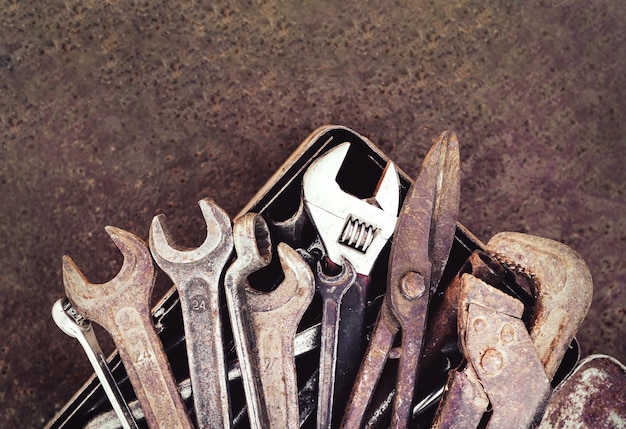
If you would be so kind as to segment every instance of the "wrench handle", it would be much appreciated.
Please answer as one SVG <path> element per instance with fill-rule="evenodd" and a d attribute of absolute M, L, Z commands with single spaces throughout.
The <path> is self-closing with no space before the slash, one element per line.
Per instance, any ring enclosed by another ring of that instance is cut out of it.
<path fill-rule="evenodd" d="M 355 282 L 346 292 L 341 302 L 339 330 L 337 336 L 337 344 L 335 378 L 334 391 L 333 395 L 335 399 L 333 424 L 335 428 L 340 422 L 341 412 L 345 409 L 350 392 L 358 374 L 358 364 L 363 358 L 365 350 L 365 316 L 367 305 L 367 300 L 371 278 L 358 273 Z"/>
<path fill-rule="evenodd" d="M 255 319 L 256 331 L 259 346 L 257 350 L 257 363 L 261 380 L 261 384 L 271 428 L 295 428 L 299 426 L 299 410 L 295 358 L 293 343 L 297 326 L 289 327 L 295 323 L 292 319 L 284 320 L 279 315 L 271 314 L 254 314 Z M 265 319 L 262 323 L 257 323 L 260 319 Z"/>
<path fill-rule="evenodd" d="M 137 429 L 137 424 L 126 402 L 123 397 L 106 361 L 106 359 L 96 338 L 93 330 L 90 325 L 89 330 L 83 330 L 81 335 L 76 337 L 83 348 L 106 394 L 110 401 L 114 411 L 124 429 Z"/>
<path fill-rule="evenodd" d="M 144 318 L 134 307 L 122 307 L 115 312 L 115 319 L 117 331 L 113 337 L 131 382 L 144 413 L 149 427 L 153 429 L 179 428 L 192 429 L 192 425 L 171 371 L 170 366 L 160 341 L 149 318 Z"/>
<path fill-rule="evenodd" d="M 186 346 L 188 355 L 190 378 L 193 392 L 197 423 L 199 428 L 217 427 L 222 428 L 229 428 L 231 424 L 231 417 L 223 340 L 223 333 L 219 305 L 219 292 L 217 286 L 217 280 L 205 276 L 201 278 L 194 278 L 178 287 L 182 311 Z"/>
<path fill-rule="evenodd" d="M 323 306 L 321 326 L 320 360 L 319 369 L 320 367 L 318 387 L 317 422 L 317 428 L 325 428 L 329 429 L 331 425 L 333 402 L 333 389 L 335 385 L 335 377 L 338 333 L 339 329 L 341 298 L 323 295 Z"/>

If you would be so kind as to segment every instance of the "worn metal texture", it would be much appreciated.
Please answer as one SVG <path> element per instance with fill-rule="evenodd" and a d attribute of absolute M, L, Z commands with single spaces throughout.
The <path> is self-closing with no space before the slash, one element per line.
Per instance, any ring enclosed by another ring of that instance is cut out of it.
<path fill-rule="evenodd" d="M 200 247 L 192 249 L 186 248 L 174 243 L 169 232 L 165 225 L 165 215 L 154 217 L 150 231 L 149 246 L 155 261 L 170 278 L 176 286 L 181 304 L 190 377 L 193 393 L 193 402 L 198 428 L 230 428 L 231 422 L 230 400 L 227 380 L 222 321 L 220 311 L 220 280 L 234 250 L 231 222 L 227 214 L 211 200 L 205 199 L 199 202 L 206 225 L 206 239 Z"/>
<path fill-rule="evenodd" d="M 366 409 L 374 392 L 395 337 L 401 331 L 402 352 L 400 356 L 391 421 L 392 427 L 406 427 L 410 418 L 411 404 L 415 388 L 430 298 L 440 279 L 447 261 L 454 237 L 459 201 L 459 152 L 458 143 L 455 133 L 444 132 L 438 138 L 425 158 L 418 174 L 401 209 L 391 248 L 385 296 L 343 418 L 342 426 L 347 428 L 360 426 Z"/>
<path fill-rule="evenodd" d="M 487 244 L 487 249 L 512 264 L 512 268 L 518 268 L 531 277 L 532 291 L 536 298 L 530 322 L 529 329 L 533 343 L 549 377 L 553 377 L 569 345 L 586 315 L 592 300 L 593 286 L 590 271 L 581 256 L 568 246 L 550 239 L 518 233 L 502 232 L 492 237 Z"/>
<path fill-rule="evenodd" d="M 604 355 L 591 355 L 582 361 L 571 376 L 562 382 L 553 393 L 540 425 L 539 429 L 618 428 L 626 428 L 626 367 L 615 358 Z"/>
<path fill-rule="evenodd" d="M 271 257 L 271 246 L 266 222 L 258 215 L 251 213 L 236 219 L 233 231 L 237 258 L 226 272 L 225 285 L 235 340 L 244 382 L 251 426 L 276 428 L 297 427 L 300 419 L 294 345 L 297 327 L 315 292 L 315 283 L 312 271 L 297 252 L 284 243 L 278 243 L 277 251 L 284 278 L 274 290 L 265 292 L 252 288 L 247 276 L 269 264 Z"/>
<path fill-rule="evenodd" d="M 322 298 L 322 312 L 319 369 L 319 379 L 317 409 L 317 427 L 330 429 L 333 418 L 333 407 L 335 396 L 335 388 L 336 378 L 338 337 L 340 324 L 341 306 L 342 298 L 349 288 L 354 286 L 357 276 L 356 272 L 348 260 L 343 260 L 340 273 L 335 276 L 324 274 L 321 262 L 317 265 L 315 277 L 316 289 Z M 348 383 L 348 391 L 350 384 Z"/>
<path fill-rule="evenodd" d="M 124 256 L 124 262 L 122 268 L 116 277 L 103 285 L 91 284 L 68 256 L 63 258 L 63 271 L 66 294 L 77 310 L 87 318 L 104 327 L 112 336 L 150 428 L 189 428 L 193 427 L 171 371 L 169 362 L 154 328 L 150 314 L 150 300 L 155 278 L 154 266 L 147 245 L 135 235 L 117 228 L 107 227 L 107 231 Z"/>
<path fill-rule="evenodd" d="M 61 255 L 70 254 L 91 280 L 106 281 L 118 271 L 122 260 L 101 227 L 116 224 L 146 239 L 152 217 L 166 212 L 174 235 L 189 246 L 200 245 L 203 220 L 194 208 L 199 198 L 212 197 L 233 217 L 310 132 L 325 123 L 343 124 L 368 137 L 413 178 L 434 136 L 445 129 L 455 129 L 462 144 L 462 192 L 460 221 L 483 241 L 500 231 L 513 230 L 562 241 L 580 253 L 591 270 L 595 285 L 592 306 L 578 333 L 583 354 L 605 352 L 626 362 L 626 266 L 622 255 L 626 255 L 626 99 L 623 95 L 626 84 L 626 3 L 621 0 L 594 2 L 579 0 L 504 2 L 496 0 L 383 2 L 251 2 L 218 0 L 209 2 L 68 1 L 54 0 L 27 2 L 1 0 L 0 5 L 0 308 L 5 332 L 0 341 L 0 427 L 42 427 L 94 372 L 79 346 L 57 329 L 49 315 L 50 306 L 62 295 Z M 171 286 L 164 276 L 158 276 L 153 303 Z M 112 352 L 112 342 L 95 327 L 105 354 Z"/>
<path fill-rule="evenodd" d="M 78 340 L 85 352 L 105 393 L 111 404 L 116 417 L 119 421 L 123 429 L 138 429 L 137 424 L 127 403 L 122 394 L 116 381 L 111 372 L 101 348 L 94 332 L 90 321 L 85 319 L 77 313 L 67 298 L 61 298 L 55 302 L 52 308 L 52 318 L 60 329 L 69 336 Z"/>
<path fill-rule="evenodd" d="M 527 328 L 521 318 L 525 307 L 520 301 L 496 289 L 479 279 L 465 273 L 462 278 L 462 285 L 459 301 L 459 334 L 463 351 L 476 374 L 493 408 L 486 427 L 496 429 L 529 428 L 540 419 L 551 392 L 550 381 L 538 356 Z M 570 341 L 558 337 L 558 332 L 554 334 L 558 341 Z M 471 427 L 458 421 L 459 427 Z"/>

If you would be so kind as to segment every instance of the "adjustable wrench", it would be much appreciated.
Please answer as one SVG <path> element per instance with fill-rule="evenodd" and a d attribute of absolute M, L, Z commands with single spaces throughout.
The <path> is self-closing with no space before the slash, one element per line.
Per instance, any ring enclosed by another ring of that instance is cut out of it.
<path fill-rule="evenodd" d="M 182 308 L 185 337 L 196 418 L 199 428 L 230 428 L 231 418 L 223 343 L 222 326 L 219 308 L 219 280 L 225 265 L 230 258 L 233 250 L 232 228 L 227 214 L 210 199 L 202 199 L 199 204 L 206 222 L 207 234 L 204 242 L 198 249 L 185 249 L 172 243 L 171 237 L 165 226 L 165 217 L 161 215 L 155 217 L 151 225 L 149 242 L 151 251 L 155 261 L 172 280 L 178 290 Z"/>
<path fill-rule="evenodd" d="M 342 143 L 327 152 L 313 162 L 304 174 L 302 182 L 304 205 L 319 234 L 331 264 L 342 265 L 349 263 L 352 267 L 347 271 L 355 271 L 357 275 L 351 277 L 351 284 L 341 280 L 341 290 L 318 270 L 317 288 L 324 301 L 322 324 L 323 337 L 320 354 L 320 378 L 318 396 L 317 428 L 330 428 L 333 422 L 332 409 L 343 409 L 357 370 L 355 363 L 361 359 L 363 349 L 364 317 L 371 271 L 380 253 L 394 232 L 399 205 L 399 177 L 393 163 L 389 162 L 380 178 L 374 195 L 369 200 L 363 200 L 342 190 L 335 180 L 350 148 L 350 143 Z M 333 398 L 338 400 L 333 408 Z M 323 290 L 329 287 L 333 290 Z"/>
<path fill-rule="evenodd" d="M 110 401 L 118 419 L 124 429 L 136 429 L 137 425 L 128 405 L 124 399 L 108 366 L 104 355 L 93 330 L 90 321 L 78 314 L 67 298 L 63 298 L 56 301 L 52 308 L 52 315 L 53 319 L 57 325 L 64 333 L 73 338 L 77 339 L 84 350 L 106 394 Z"/>
<path fill-rule="evenodd" d="M 149 302 L 155 279 L 154 267 L 148 248 L 140 238 L 126 231 L 108 226 L 106 231 L 124 256 L 124 260 L 121 270 L 115 278 L 102 285 L 91 284 L 68 256 L 63 256 L 63 277 L 67 296 L 78 311 L 86 317 L 104 327 L 112 336 L 150 428 L 193 428 L 162 346 L 151 320 Z"/>
<path fill-rule="evenodd" d="M 243 379 L 251 427 L 257 428 L 296 428 L 299 422 L 298 399 L 294 347 L 294 341 L 298 323 L 312 299 L 315 291 L 313 273 L 297 252 L 284 243 L 278 245 L 277 250 L 285 279 L 275 290 L 266 293 L 253 289 L 246 278 L 271 262 L 271 246 L 267 224 L 259 215 L 248 213 L 234 223 L 234 239 L 237 258 L 226 272 L 225 281 L 226 296 Z"/>

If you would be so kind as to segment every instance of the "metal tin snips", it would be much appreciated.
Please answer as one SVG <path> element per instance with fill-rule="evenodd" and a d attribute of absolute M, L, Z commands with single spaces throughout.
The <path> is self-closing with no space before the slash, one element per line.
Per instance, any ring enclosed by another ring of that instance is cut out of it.
<path fill-rule="evenodd" d="M 459 154 L 457 136 L 451 132 L 443 132 L 428 153 L 402 207 L 392 241 L 387 278 L 387 288 L 378 317 L 341 425 L 346 428 L 360 427 L 366 410 L 387 360 L 392 352 L 399 357 L 399 361 L 391 423 L 391 427 L 406 427 L 410 416 L 411 404 L 416 383 L 430 297 L 440 281 L 453 243 L 459 206 L 460 181 L 459 176 Z M 395 336 L 401 331 L 401 344 L 399 353 L 393 348 Z"/>

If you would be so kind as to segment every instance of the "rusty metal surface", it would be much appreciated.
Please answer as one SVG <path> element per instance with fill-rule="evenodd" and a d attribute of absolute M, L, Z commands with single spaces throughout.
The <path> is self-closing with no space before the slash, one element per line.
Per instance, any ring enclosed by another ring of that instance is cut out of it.
<path fill-rule="evenodd" d="M 225 340 L 220 310 L 220 280 L 234 250 L 231 222 L 227 214 L 210 199 L 203 199 L 199 203 L 206 225 L 206 239 L 200 247 L 191 249 L 175 244 L 165 224 L 165 215 L 160 215 L 154 218 L 150 228 L 149 246 L 154 259 L 159 266 L 170 278 L 176 286 L 181 304 L 190 377 L 193 394 L 193 402 L 198 429 L 211 428 L 230 428 L 231 422 L 230 398 L 228 388 L 224 347 Z"/>
<path fill-rule="evenodd" d="M 107 231 L 124 256 L 124 263 L 118 275 L 107 283 L 101 285 L 89 283 L 69 257 L 63 258 L 63 269 L 66 294 L 77 310 L 86 317 L 104 327 L 113 338 L 150 428 L 193 428 L 171 371 L 169 362 L 154 328 L 150 314 L 150 298 L 155 278 L 154 267 L 147 245 L 137 236 L 117 228 L 107 227 Z"/>
<path fill-rule="evenodd" d="M 487 250 L 491 251 L 512 263 L 514 267 L 519 267 L 530 276 L 536 299 L 529 328 L 533 343 L 549 377 L 553 377 L 569 345 L 586 315 L 592 301 L 593 285 L 589 269 L 580 255 L 568 246 L 550 239 L 517 233 L 501 232 L 491 238 L 487 244 Z"/>
<path fill-rule="evenodd" d="M 233 326 L 233 333 L 242 372 L 251 426 L 257 428 L 273 428 L 298 427 L 300 419 L 295 361 L 294 341 L 298 324 L 313 297 L 315 290 L 313 273 L 297 252 L 284 243 L 278 243 L 277 251 L 284 278 L 277 288 L 268 292 L 259 291 L 250 286 L 248 276 L 271 262 L 271 245 L 267 226 L 263 218 L 256 214 L 251 213 L 236 220 L 233 229 L 237 258 L 226 272 L 225 284 L 227 300 Z"/>
<path fill-rule="evenodd" d="M 392 427 L 407 427 L 413 398 L 430 298 L 440 279 L 453 241 L 459 201 L 459 151 L 456 134 L 444 132 L 437 139 L 426 157 L 402 207 L 392 243 L 385 297 L 346 409 L 342 423 L 343 427 L 356 427 L 361 425 L 364 414 L 374 392 L 395 337 L 400 330 L 402 348 L 399 363 L 392 414 Z"/>
<path fill-rule="evenodd" d="M 571 376 L 561 383 L 553 393 L 540 425 L 539 429 L 618 428 L 626 427 L 626 367 L 615 358 L 604 355 L 591 355 L 583 360 Z"/>
<path fill-rule="evenodd" d="M 493 408 L 487 427 L 495 429 L 529 428 L 540 418 L 551 392 L 550 381 L 538 356 L 526 327 L 521 319 L 524 307 L 521 302 L 468 274 L 462 276 L 462 286 L 459 302 L 459 329 L 462 348 L 485 391 Z M 554 334 L 558 341 L 565 341 L 558 337 L 558 332 Z"/>
<path fill-rule="evenodd" d="M 239 1 L 190 2 L 3 1 L 0 5 L 0 259 L 0 309 L 7 332 L 0 341 L 0 401 L 4 404 L 0 427 L 38 427 L 44 425 L 93 372 L 78 344 L 70 344 L 49 317 L 50 304 L 61 296 L 61 254 L 71 254 L 90 279 L 105 281 L 115 275 L 121 263 L 102 228 L 106 224 L 119 225 L 147 239 L 147 226 L 154 215 L 167 211 L 177 238 L 198 245 L 202 219 L 193 208 L 198 200 L 209 195 L 234 216 L 308 133 L 323 123 L 343 123 L 369 137 L 413 177 L 432 137 L 445 127 L 455 129 L 464 145 L 461 222 L 484 241 L 498 231 L 514 230 L 559 240 L 575 248 L 589 264 L 596 286 L 592 305 L 579 333 L 583 355 L 600 352 L 626 360 L 625 288 L 626 220 L 625 122 L 626 4 L 621 0 L 590 3 L 582 0 L 510 2 L 493 1 L 368 3 L 267 1 L 254 6 Z M 154 298 L 159 299 L 170 286 L 158 278 Z M 113 349 L 112 342 L 101 336 L 106 355 Z"/>

